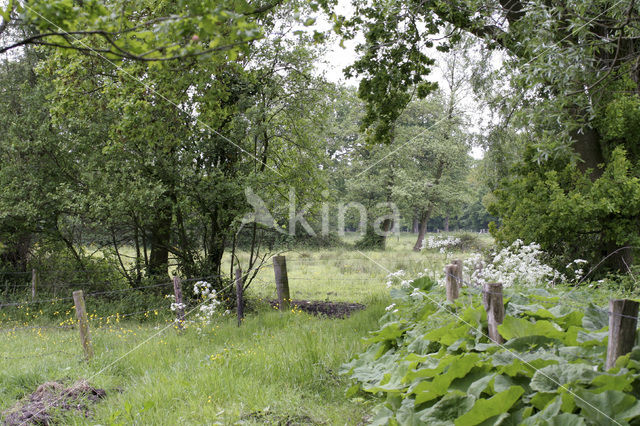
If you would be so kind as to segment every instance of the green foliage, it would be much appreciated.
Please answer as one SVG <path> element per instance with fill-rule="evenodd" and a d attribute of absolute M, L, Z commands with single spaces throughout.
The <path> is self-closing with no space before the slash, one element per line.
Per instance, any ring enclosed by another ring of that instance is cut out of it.
<path fill-rule="evenodd" d="M 632 353 L 619 359 L 615 369 L 604 371 L 608 317 L 606 310 L 592 305 L 587 307 L 559 305 L 570 300 L 561 292 L 534 291 L 531 295 L 516 293 L 505 298 L 506 318 L 498 330 L 507 343 L 498 346 L 487 338 L 487 318 L 479 294 L 462 295 L 454 304 L 440 303 L 443 298 L 442 289 L 422 286 L 426 291 L 393 289 L 394 308 L 380 319 L 381 327 L 368 338 L 369 348 L 343 367 L 342 372 L 354 380 L 356 386 L 349 391 L 352 395 L 358 390 L 365 393 L 382 395 L 383 401 L 379 406 L 374 424 L 423 424 L 454 425 L 503 424 L 574 424 L 579 425 L 624 424 L 640 418 L 640 363 L 635 361 L 640 353 L 640 347 L 636 347 Z"/>
<path fill-rule="evenodd" d="M 556 161 L 554 169 L 547 165 L 539 166 L 532 162 L 523 163 L 513 178 L 505 180 L 501 188 L 495 193 L 496 199 L 489 207 L 491 213 L 501 217 L 501 226 L 492 230 L 498 242 L 506 243 L 521 237 L 527 242 L 538 242 L 544 251 L 552 254 L 556 265 L 563 265 L 575 259 L 585 259 L 594 265 L 617 247 L 638 245 L 640 238 L 637 232 L 637 213 L 640 208 L 640 182 L 634 171 L 634 166 L 629 160 L 625 151 L 619 147 L 612 152 L 610 161 L 605 167 L 601 177 L 593 181 L 579 171 L 574 164 L 565 165 Z"/>
<path fill-rule="evenodd" d="M 222 58 L 232 61 L 247 51 L 248 43 L 264 36 L 262 24 L 269 21 L 269 15 L 277 5 L 257 6 L 247 1 L 198 1 L 182 0 L 175 2 L 158 2 L 146 0 L 126 1 L 112 1 L 94 0 L 78 3 L 68 0 L 55 0 L 24 3 L 11 1 L 3 15 L 4 24 L 11 25 L 20 20 L 21 25 L 28 25 L 32 34 L 16 36 L 13 42 L 7 41 L 0 46 L 2 52 L 23 45 L 45 45 L 81 51 L 86 54 L 92 51 L 112 61 L 131 59 L 139 61 L 165 61 L 171 59 L 183 59 L 187 57 Z M 3 24 L 0 28 L 0 34 L 6 29 Z M 304 20 L 298 11 L 297 18 Z"/>
<path fill-rule="evenodd" d="M 300 204 L 317 197 L 324 186 L 317 163 L 324 154 L 321 135 L 330 103 L 331 87 L 312 73 L 318 52 L 307 35 L 295 38 L 269 37 L 251 47 L 245 45 L 199 60 L 151 62 L 130 60 L 114 64 L 100 57 L 73 50 L 27 49 L 25 56 L 6 63 L 0 73 L 1 86 L 23 88 L 1 91 L 0 123 L 6 131 L 0 143 L 0 238 L 7 247 L 0 256 L 0 261 L 18 270 L 27 270 L 28 254 L 39 251 L 35 244 L 69 251 L 80 271 L 94 257 L 102 257 L 134 287 L 148 280 L 167 279 L 174 268 L 187 277 L 219 275 L 224 250 L 231 246 L 244 214 L 251 211 L 244 194 L 247 187 L 260 194 L 275 214 L 283 213 L 287 189 L 295 192 Z M 42 15 L 69 28 L 101 22 L 105 31 L 113 25 L 128 32 L 130 25 L 141 24 L 114 45 L 129 51 L 151 48 L 148 59 L 169 55 L 192 56 L 203 52 L 192 44 L 209 43 L 207 31 L 199 32 L 199 40 L 180 45 L 180 34 L 189 38 L 203 25 L 212 33 L 225 33 L 225 40 L 245 41 L 246 34 L 235 33 L 237 24 L 247 31 L 258 27 L 270 35 L 297 26 L 294 14 L 306 13 L 308 4 L 269 5 L 259 13 L 242 3 L 207 5 L 200 2 L 115 4 L 96 2 L 81 7 L 65 1 L 49 4 L 36 1 L 18 12 L 37 14 L 41 7 L 48 11 Z M 136 21 L 149 19 L 156 34 L 137 33 L 146 26 Z M 162 51 L 157 44 L 172 38 L 172 48 Z M 89 45 L 100 42 L 84 33 L 78 36 Z M 102 21 L 116 6 L 118 19 Z M 226 54 L 239 49 L 246 55 L 230 58 Z M 132 23 L 125 19 L 128 14 L 137 15 Z M 147 11 L 139 16 L 137 6 Z M 44 22 L 33 19 L 36 26 Z"/>

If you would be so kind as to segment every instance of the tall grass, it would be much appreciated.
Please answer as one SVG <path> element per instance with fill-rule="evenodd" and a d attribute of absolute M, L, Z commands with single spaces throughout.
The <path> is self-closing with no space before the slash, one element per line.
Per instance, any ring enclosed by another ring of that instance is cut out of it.
<path fill-rule="evenodd" d="M 291 292 L 293 299 L 345 301 L 364 303 L 367 308 L 341 320 L 310 316 L 297 310 L 280 313 L 259 300 L 276 296 L 271 265 L 260 271 L 248 294 L 254 304 L 241 328 L 231 316 L 222 316 L 200 334 L 193 326 L 180 333 L 171 326 L 171 318 L 166 312 L 144 322 L 105 321 L 93 318 L 91 331 L 96 357 L 89 362 L 83 361 L 77 330 L 42 328 L 0 332 L 0 410 L 5 410 L 46 381 L 88 379 L 92 385 L 107 390 L 107 398 L 93 407 L 92 417 L 88 419 L 77 414 L 59 413 L 58 422 L 65 424 L 232 424 L 240 421 L 247 424 L 361 424 L 366 417 L 372 401 L 360 398 L 346 398 L 344 392 L 348 384 L 337 373 L 341 364 L 363 349 L 363 337 L 374 328 L 389 301 L 385 278 L 389 271 L 404 269 L 410 276 L 425 269 L 441 270 L 447 259 L 438 253 L 415 253 L 411 250 L 414 236 L 391 237 L 386 251 L 359 252 L 342 248 L 331 250 L 311 250 L 287 253 Z M 0 329 L 27 323 L 31 317 L 4 309 L 0 318 Z M 43 324 L 43 316 L 34 323 Z M 73 316 L 66 309 L 63 316 Z"/>

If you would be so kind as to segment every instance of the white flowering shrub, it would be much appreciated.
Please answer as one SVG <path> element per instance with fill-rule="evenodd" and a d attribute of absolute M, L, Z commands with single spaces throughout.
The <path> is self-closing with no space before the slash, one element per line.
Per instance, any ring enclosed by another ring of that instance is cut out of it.
<path fill-rule="evenodd" d="M 386 285 L 388 289 L 396 285 L 404 289 L 410 289 L 414 287 L 414 283 L 418 282 L 419 279 L 426 277 L 429 270 L 427 267 L 423 272 L 418 272 L 413 279 L 407 279 L 407 274 L 404 270 L 400 270 L 391 273 L 386 276 Z"/>
<path fill-rule="evenodd" d="M 193 288 L 194 294 L 198 296 L 200 307 L 194 317 L 194 320 L 189 322 L 196 324 L 198 331 L 202 331 L 203 328 L 211 323 L 216 312 L 221 304 L 221 302 L 217 297 L 217 291 L 206 281 L 199 281 L 195 283 Z M 175 303 L 175 295 L 168 295 L 164 297 L 171 301 L 170 309 L 175 312 L 177 310 L 186 308 L 185 303 Z M 222 314 L 228 314 L 227 310 Z"/>
<path fill-rule="evenodd" d="M 455 247 L 461 244 L 461 240 L 462 239 L 450 236 L 446 237 L 440 237 L 430 236 L 423 241 L 421 249 L 438 249 L 443 254 L 447 252 L 447 250 Z"/>
<path fill-rule="evenodd" d="M 551 285 L 568 280 L 566 276 L 550 266 L 542 263 L 541 258 L 544 253 L 540 248 L 539 244 L 533 243 L 526 245 L 520 240 L 516 240 L 510 245 L 494 255 L 492 261 L 488 263 L 484 262 L 480 254 L 474 254 L 464 261 L 465 270 L 473 282 L 480 284 L 487 282 L 500 282 L 506 287 L 517 285 L 526 286 Z M 579 259 L 571 263 L 580 262 L 585 262 Z"/>
<path fill-rule="evenodd" d="M 403 270 L 399 270 L 391 273 L 386 276 L 386 288 L 390 288 L 395 285 L 400 284 L 404 286 L 411 282 L 405 279 L 407 273 Z"/>
<path fill-rule="evenodd" d="M 581 281 L 585 274 L 584 266 L 589 262 L 583 259 L 576 259 L 566 265 L 566 270 L 567 270 L 566 274 L 568 278 L 577 283 Z"/>
<path fill-rule="evenodd" d="M 212 321 L 217 309 L 221 304 L 221 301 L 217 298 L 217 294 L 216 290 L 212 288 L 211 284 L 206 281 L 199 281 L 194 284 L 193 290 L 195 295 L 199 296 L 200 302 L 200 306 L 199 310 L 195 316 L 195 322 L 198 323 L 198 331 L 201 331 L 202 327 L 209 325 Z"/>
<path fill-rule="evenodd" d="M 184 310 L 187 306 L 183 303 L 176 303 L 175 299 L 175 295 L 166 295 L 165 298 L 169 299 L 171 302 L 170 306 L 170 310 L 174 312 L 181 309 Z"/>

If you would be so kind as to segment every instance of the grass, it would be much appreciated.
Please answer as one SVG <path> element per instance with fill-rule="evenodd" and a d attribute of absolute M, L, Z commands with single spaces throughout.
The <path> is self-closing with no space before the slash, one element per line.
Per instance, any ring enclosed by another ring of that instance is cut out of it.
<path fill-rule="evenodd" d="M 231 317 L 222 318 L 201 334 L 190 328 L 179 334 L 171 325 L 163 334 L 153 326 L 134 323 L 121 323 L 92 331 L 95 358 L 90 362 L 84 363 L 76 330 L 33 330 L 1 334 L 2 359 L 0 371 L 0 409 L 5 410 L 45 381 L 64 379 L 88 379 L 92 385 L 105 389 L 108 395 L 105 401 L 95 406 L 95 414 L 90 423 L 108 424 L 138 422 L 142 424 L 196 424 L 219 421 L 225 424 L 243 420 L 249 423 L 263 423 L 263 415 L 274 421 L 307 419 L 311 423 L 358 423 L 366 414 L 367 405 L 344 399 L 345 380 L 337 375 L 340 365 L 363 348 L 362 337 L 375 326 L 388 301 L 381 299 L 369 299 L 368 310 L 359 312 L 344 320 L 311 317 L 298 311 L 283 313 L 265 309 L 249 315 L 240 329 Z M 64 424 L 82 424 L 88 421 L 80 417 L 64 418 Z M 151 339 L 138 349 L 128 353 L 146 339 Z"/>
<path fill-rule="evenodd" d="M 347 248 L 315 250 L 299 250 L 286 252 L 288 276 L 292 298 L 301 299 L 344 301 L 358 302 L 367 298 L 386 295 L 385 277 L 391 272 L 403 269 L 411 276 L 426 269 L 433 271 L 441 271 L 446 263 L 446 257 L 436 252 L 415 252 L 411 250 L 416 238 L 412 233 L 388 238 L 386 251 L 357 251 Z M 255 281 L 248 290 L 250 294 L 260 297 L 276 298 L 272 263 L 267 263 L 258 273 Z M 248 253 L 240 253 L 239 257 L 242 264 L 247 264 Z M 348 243 L 355 241 L 359 236 L 353 234 L 345 236 Z M 483 242 L 491 244 L 491 237 L 482 235 Z M 223 271 L 228 271 L 229 259 L 225 258 Z"/>
<path fill-rule="evenodd" d="M 377 322 L 389 301 L 385 278 L 389 271 L 406 270 L 410 276 L 425 269 L 441 270 L 447 259 L 438 253 L 413 253 L 413 235 L 390 238 L 387 250 L 360 252 L 344 249 L 286 252 L 290 280 L 291 294 L 294 299 L 345 301 L 364 303 L 368 308 L 342 320 L 313 317 L 299 311 L 277 312 L 258 300 L 276 295 L 271 264 L 261 270 L 249 293 L 256 309 L 249 313 L 242 327 L 238 328 L 234 318 L 222 316 L 200 334 L 192 327 L 180 333 L 171 326 L 171 317 L 164 313 L 145 323 L 94 319 L 91 333 L 96 356 L 89 362 L 83 361 L 76 329 L 32 329 L 0 332 L 0 410 L 5 410 L 46 381 L 88 379 L 92 385 L 107 390 L 107 398 L 93 407 L 93 416 L 89 420 L 79 415 L 60 414 L 59 422 L 66 424 L 233 424 L 295 423 L 314 424 L 359 424 L 366 419 L 372 401 L 360 398 L 345 398 L 346 380 L 338 374 L 339 366 L 364 348 L 362 337 L 377 326 Z M 9 314 L 0 323 L 3 330 L 17 323 L 5 321 Z M 89 312 L 95 309 L 90 298 L 86 303 Z M 24 315 L 16 315 L 22 319 L 20 325 L 29 324 Z M 60 314 L 63 318 L 73 314 L 67 310 Z"/>

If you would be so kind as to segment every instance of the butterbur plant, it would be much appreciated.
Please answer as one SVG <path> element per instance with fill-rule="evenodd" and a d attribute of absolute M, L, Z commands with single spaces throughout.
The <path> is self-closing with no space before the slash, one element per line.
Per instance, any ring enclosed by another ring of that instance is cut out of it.
<path fill-rule="evenodd" d="M 618 358 L 614 368 L 607 370 L 605 365 L 609 317 L 606 307 L 590 303 L 576 307 L 564 304 L 571 293 L 550 289 L 531 290 L 531 295 L 511 291 L 505 302 L 505 318 L 497 329 L 507 343 L 498 346 L 489 339 L 487 314 L 480 295 L 475 293 L 445 305 L 442 289 L 434 287 L 428 278 L 414 279 L 414 290 L 394 288 L 391 293 L 392 303 L 380 320 L 380 329 L 369 333 L 364 351 L 342 366 L 340 372 L 353 381 L 346 397 L 376 395 L 378 403 L 370 422 L 374 425 L 447 425 L 463 426 L 486 425 L 580 425 L 587 426 L 640 424 L 640 348 L 636 346 L 629 354 Z"/>

